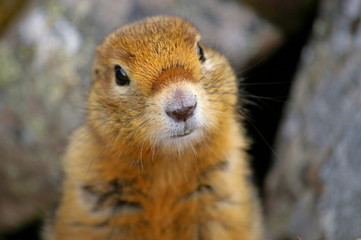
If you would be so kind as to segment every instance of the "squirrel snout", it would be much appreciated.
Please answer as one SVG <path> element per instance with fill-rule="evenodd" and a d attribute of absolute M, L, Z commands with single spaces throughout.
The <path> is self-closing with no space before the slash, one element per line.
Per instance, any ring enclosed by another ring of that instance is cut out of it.
<path fill-rule="evenodd" d="M 194 104 L 196 105 L 191 106 L 187 106 L 176 109 L 172 111 L 166 111 L 166 114 L 173 119 L 178 122 L 184 121 L 184 122 L 193 116 L 194 111 L 197 103 Z"/>
<path fill-rule="evenodd" d="M 166 103 L 165 109 L 164 109 L 166 114 L 172 119 L 177 122 L 184 122 L 191 118 L 193 116 L 197 106 L 197 96 L 193 93 L 189 91 L 185 90 L 176 89 L 171 95 Z"/>

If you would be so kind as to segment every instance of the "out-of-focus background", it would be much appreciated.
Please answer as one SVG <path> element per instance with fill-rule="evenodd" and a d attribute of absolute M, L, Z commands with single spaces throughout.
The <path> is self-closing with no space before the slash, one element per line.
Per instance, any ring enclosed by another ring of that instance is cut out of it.
<path fill-rule="evenodd" d="M 361 238 L 361 4 L 360 0 L 189 0 L 42 0 L 0 0 L 0 240 L 38 239 L 43 217 L 57 201 L 61 174 L 59 161 L 65 149 L 69 133 L 80 124 L 85 113 L 85 101 L 91 81 L 90 73 L 95 48 L 106 35 L 121 25 L 144 17 L 159 14 L 169 14 L 181 16 L 193 22 L 202 33 L 204 42 L 224 53 L 231 61 L 247 94 L 243 96 L 253 103 L 246 106 L 249 117 L 245 122 L 249 135 L 255 140 L 252 149 L 255 183 L 259 189 L 265 212 L 268 239 L 289 240 L 333 240 Z"/>

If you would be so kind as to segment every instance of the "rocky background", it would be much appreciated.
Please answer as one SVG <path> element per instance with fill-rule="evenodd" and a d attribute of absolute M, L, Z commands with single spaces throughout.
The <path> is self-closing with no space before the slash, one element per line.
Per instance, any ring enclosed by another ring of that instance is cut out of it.
<path fill-rule="evenodd" d="M 272 170 L 267 179 L 267 201 L 268 223 L 274 239 L 296 239 L 297 235 L 305 239 L 324 239 L 331 240 L 352 239 L 361 239 L 361 67 L 361 1 L 355 0 L 333 0 L 321 2 L 319 14 L 313 25 L 312 35 L 308 44 L 303 50 L 301 60 L 278 135 L 274 156 L 275 162 Z"/>
<path fill-rule="evenodd" d="M 120 25 L 148 16 L 158 14 L 173 14 L 184 17 L 192 22 L 200 29 L 207 44 L 223 52 L 231 61 L 248 93 L 246 97 L 255 104 L 248 106 L 250 118 L 245 122 L 255 142 L 252 152 L 257 184 L 264 202 L 269 239 L 295 239 L 300 238 L 304 240 L 353 239 L 361 238 L 361 106 L 361 2 L 357 0 L 327 0 L 319 2 L 315 0 L 245 0 L 241 1 L 201 0 L 110 0 L 106 1 L 88 0 L 28 0 L 0 0 L 0 240 L 21 239 L 37 239 L 42 217 L 51 207 L 58 198 L 58 183 L 61 176 L 59 161 L 67 143 L 67 135 L 80 124 L 84 115 L 86 95 L 91 82 L 90 71 L 95 48 L 105 36 Z"/>

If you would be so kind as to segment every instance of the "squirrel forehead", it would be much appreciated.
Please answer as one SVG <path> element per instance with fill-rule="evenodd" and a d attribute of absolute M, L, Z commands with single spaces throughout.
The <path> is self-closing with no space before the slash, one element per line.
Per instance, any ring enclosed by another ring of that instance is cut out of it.
<path fill-rule="evenodd" d="M 158 16 L 149 18 L 126 25 L 111 33 L 105 40 L 102 45 L 99 46 L 97 50 L 99 55 L 112 55 L 116 58 L 128 58 L 133 55 L 142 54 L 142 51 L 151 52 L 156 52 L 158 53 L 166 51 L 188 49 L 195 45 L 200 39 L 200 34 L 194 26 L 181 18 L 175 17 Z"/>

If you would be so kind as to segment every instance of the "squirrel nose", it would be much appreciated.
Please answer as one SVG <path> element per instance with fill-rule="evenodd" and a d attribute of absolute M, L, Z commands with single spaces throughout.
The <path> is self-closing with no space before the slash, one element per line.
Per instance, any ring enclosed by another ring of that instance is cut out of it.
<path fill-rule="evenodd" d="M 191 118 L 196 113 L 197 101 L 197 97 L 195 93 L 191 90 L 184 88 L 178 87 L 173 90 L 168 96 L 167 94 L 164 110 L 168 117 L 175 121 L 176 122 L 184 122 Z"/>
<path fill-rule="evenodd" d="M 170 111 L 166 111 L 166 114 L 173 119 L 178 122 L 184 122 L 193 116 L 195 108 L 196 108 L 197 104 L 195 101 L 195 104 L 191 106 L 183 106 L 179 108 Z"/>

